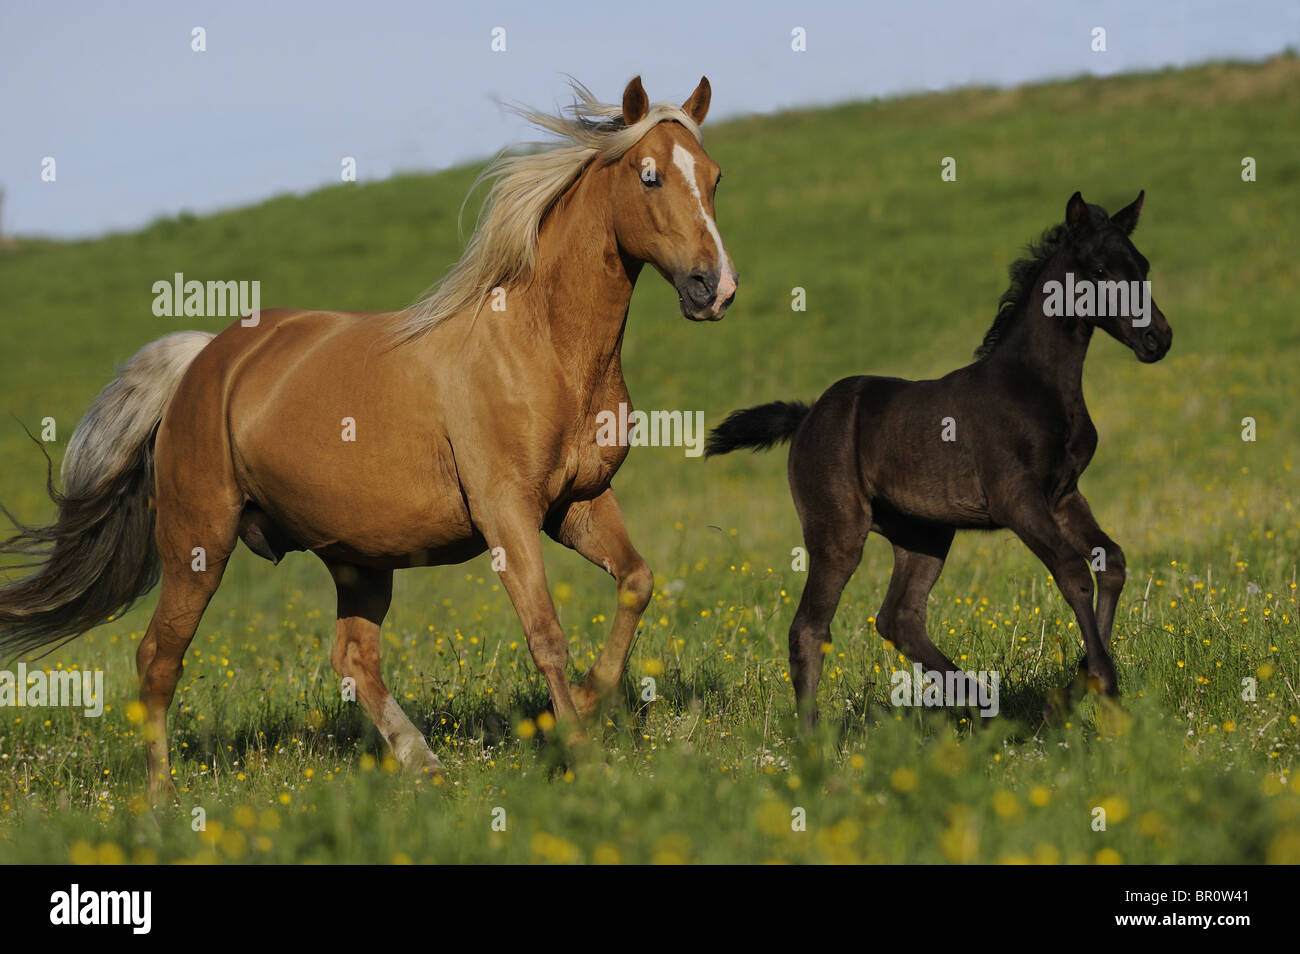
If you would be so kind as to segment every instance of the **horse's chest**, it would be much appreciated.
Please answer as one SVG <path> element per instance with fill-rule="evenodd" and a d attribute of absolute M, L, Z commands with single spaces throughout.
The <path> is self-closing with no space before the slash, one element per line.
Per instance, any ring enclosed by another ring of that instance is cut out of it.
<path fill-rule="evenodd" d="M 562 495 L 572 498 L 588 498 L 596 496 L 609 487 L 612 478 L 627 456 L 631 444 L 628 420 L 630 410 L 626 389 L 620 380 L 605 385 L 605 398 L 590 410 L 569 436 L 566 444 L 562 472 Z"/>
<path fill-rule="evenodd" d="M 590 498 L 598 495 L 608 488 L 613 477 L 627 456 L 630 446 L 616 430 L 602 425 L 600 419 L 582 422 L 569 436 L 562 457 L 562 465 L 555 475 L 557 496 L 572 499 Z"/>

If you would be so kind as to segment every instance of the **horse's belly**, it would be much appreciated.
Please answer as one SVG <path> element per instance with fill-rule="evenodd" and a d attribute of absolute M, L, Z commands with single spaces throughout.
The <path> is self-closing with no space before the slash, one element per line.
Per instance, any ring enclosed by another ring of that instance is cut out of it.
<path fill-rule="evenodd" d="M 991 526 L 987 499 L 972 460 L 958 451 L 949 451 L 953 459 L 931 456 L 927 452 L 909 448 L 913 453 L 899 453 L 874 468 L 873 481 L 876 497 L 886 502 L 898 512 L 921 520 L 963 528 L 986 528 Z"/>
<path fill-rule="evenodd" d="M 462 499 L 454 486 L 431 492 L 415 482 L 387 479 L 338 483 L 302 472 L 287 482 L 284 474 L 250 473 L 250 496 L 296 548 L 351 554 L 371 561 L 382 558 L 411 558 L 411 562 L 435 562 L 433 554 L 468 544 L 476 536 Z"/>
<path fill-rule="evenodd" d="M 992 528 L 986 500 L 973 488 L 941 488 L 935 485 L 921 488 L 892 488 L 880 497 L 893 509 L 910 517 L 934 523 L 968 529 Z"/>
<path fill-rule="evenodd" d="M 246 494 L 297 548 L 350 554 L 365 562 L 408 557 L 411 562 L 430 562 L 430 555 L 465 545 L 476 537 L 448 449 L 443 455 L 418 437 L 400 447 L 371 434 L 368 443 L 359 427 L 356 441 L 320 439 L 318 435 L 274 429 L 266 432 L 250 431 L 236 447 L 237 477 Z"/>

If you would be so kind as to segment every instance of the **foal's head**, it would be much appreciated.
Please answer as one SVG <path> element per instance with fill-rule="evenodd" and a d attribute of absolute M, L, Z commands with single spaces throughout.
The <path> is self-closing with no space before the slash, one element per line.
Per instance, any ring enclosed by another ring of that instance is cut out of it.
<path fill-rule="evenodd" d="M 1073 272 L 1076 283 L 1086 280 L 1095 284 L 1098 300 L 1112 287 L 1105 283 L 1129 282 L 1129 289 L 1146 289 L 1149 262 L 1129 239 L 1138 223 L 1144 200 L 1144 190 L 1132 203 L 1111 217 L 1099 206 L 1086 203 L 1077 191 L 1067 203 L 1065 223 L 1066 239 L 1063 250 L 1066 257 L 1066 270 Z M 1084 319 L 1131 348 L 1140 361 L 1151 363 L 1164 357 L 1172 344 L 1172 329 L 1152 297 L 1146 296 L 1150 314 L 1137 314 L 1136 296 L 1129 295 L 1127 314 L 1097 315 Z"/>
<path fill-rule="evenodd" d="M 721 175 L 719 167 L 706 153 L 695 136 L 680 123 L 668 119 L 655 125 L 613 165 L 612 204 L 613 225 L 621 248 L 638 260 L 652 264 L 677 290 L 682 315 L 693 320 L 719 320 L 735 297 L 738 276 L 727 253 L 714 218 L 714 194 Z M 628 84 L 622 99 L 622 119 L 630 127 L 645 118 L 651 106 L 639 76 Z M 702 123 L 710 105 L 711 89 L 705 77 L 681 109 L 696 124 Z"/>

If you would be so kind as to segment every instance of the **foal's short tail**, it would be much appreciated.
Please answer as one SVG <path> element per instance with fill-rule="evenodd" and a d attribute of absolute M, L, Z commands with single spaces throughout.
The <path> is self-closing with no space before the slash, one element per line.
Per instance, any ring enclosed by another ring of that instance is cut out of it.
<path fill-rule="evenodd" d="M 775 444 L 789 439 L 811 411 L 810 406 L 800 402 L 774 402 L 733 412 L 717 427 L 710 432 L 706 444 L 706 456 L 724 454 L 743 447 L 751 447 L 756 451 L 769 449 Z"/>
<path fill-rule="evenodd" d="M 54 488 L 47 455 L 47 489 L 59 512 L 54 524 L 42 527 L 22 525 L 0 506 L 18 532 L 0 543 L 0 562 L 16 556 L 27 559 L 16 566 L 35 570 L 29 575 L 0 586 L 0 660 L 12 658 L 58 640 L 70 638 L 114 617 L 151 589 L 159 579 L 159 561 L 153 536 L 154 444 L 156 429 L 185 370 L 213 336 L 205 332 L 179 331 L 152 342 L 131 358 L 98 396 L 71 436 L 62 464 L 63 493 Z"/>

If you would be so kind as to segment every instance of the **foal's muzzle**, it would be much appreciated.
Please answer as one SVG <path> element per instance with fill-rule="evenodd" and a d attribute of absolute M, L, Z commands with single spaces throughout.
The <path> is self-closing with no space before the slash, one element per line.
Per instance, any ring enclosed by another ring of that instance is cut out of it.
<path fill-rule="evenodd" d="M 1139 360 L 1144 363 L 1153 363 L 1162 359 L 1170 350 L 1172 343 L 1172 329 L 1166 326 L 1163 330 L 1151 327 L 1139 331 L 1134 344 L 1133 349 Z"/>

